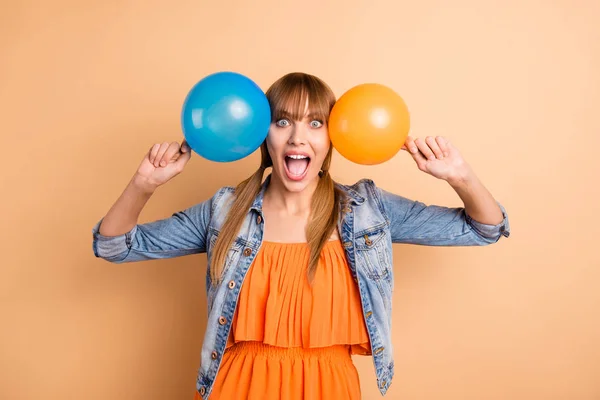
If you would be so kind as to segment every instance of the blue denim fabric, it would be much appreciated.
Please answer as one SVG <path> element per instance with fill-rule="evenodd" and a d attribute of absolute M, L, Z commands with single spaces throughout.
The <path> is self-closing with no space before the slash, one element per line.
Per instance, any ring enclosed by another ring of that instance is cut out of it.
<path fill-rule="evenodd" d="M 341 204 L 338 227 L 352 274 L 359 288 L 363 311 L 373 353 L 373 359 L 379 390 L 383 396 L 391 384 L 394 373 L 393 348 L 391 340 L 392 294 L 394 285 L 392 251 L 392 243 L 405 243 L 433 246 L 477 246 L 495 243 L 503 236 L 508 237 L 510 229 L 505 209 L 499 204 L 505 219 L 498 225 L 482 224 L 472 219 L 463 208 L 452 208 L 425 204 L 393 194 L 379 188 L 370 180 L 363 179 L 352 185 L 335 184 L 347 195 Z M 210 264 L 215 243 L 233 199 L 234 187 L 223 187 L 211 198 L 204 202 L 174 214 L 169 218 L 135 226 L 129 233 L 114 237 L 99 235 L 100 220 L 93 229 L 93 248 L 95 256 L 116 263 L 169 258 L 206 252 Z M 197 389 L 205 400 L 209 397 L 223 356 L 242 284 L 248 270 L 261 246 L 263 234 L 262 198 L 270 177 L 268 177 L 247 215 L 241 229 L 228 254 L 221 283 L 213 286 L 207 271 L 206 281 L 208 300 L 208 321 L 201 353 L 201 364 L 197 378 Z"/>

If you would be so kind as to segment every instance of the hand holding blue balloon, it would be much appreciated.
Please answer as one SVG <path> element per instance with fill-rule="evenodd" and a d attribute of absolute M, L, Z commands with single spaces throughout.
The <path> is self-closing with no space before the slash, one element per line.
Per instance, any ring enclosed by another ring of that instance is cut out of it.
<path fill-rule="evenodd" d="M 247 77 L 233 72 L 218 72 L 202 79 L 191 89 L 186 98 L 183 106 L 181 118 L 182 127 L 185 138 L 191 149 L 208 160 L 220 162 L 228 162 L 242 159 L 257 150 L 265 139 L 267 135 L 271 121 L 270 107 L 266 96 L 257 84 Z"/>

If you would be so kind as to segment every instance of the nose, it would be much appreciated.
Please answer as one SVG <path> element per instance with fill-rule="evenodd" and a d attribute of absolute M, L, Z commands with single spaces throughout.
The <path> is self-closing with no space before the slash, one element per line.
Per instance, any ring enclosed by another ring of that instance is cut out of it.
<path fill-rule="evenodd" d="M 303 145 L 307 143 L 306 134 L 307 129 L 303 125 L 305 124 L 294 124 L 291 130 L 289 139 L 288 140 L 288 144 L 298 146 Z"/>

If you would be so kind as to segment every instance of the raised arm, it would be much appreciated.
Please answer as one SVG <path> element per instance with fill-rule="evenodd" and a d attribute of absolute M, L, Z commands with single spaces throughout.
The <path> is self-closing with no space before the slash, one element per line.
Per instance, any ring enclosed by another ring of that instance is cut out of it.
<path fill-rule="evenodd" d="M 506 210 L 498 203 L 480 181 L 471 168 L 464 160 L 457 149 L 446 139 L 441 137 L 412 140 L 409 136 L 403 149 L 410 153 L 420 170 L 446 182 L 453 188 L 464 203 L 464 207 L 453 208 L 434 205 L 429 205 L 380 190 L 383 206 L 390 222 L 393 242 L 443 246 L 463 246 L 484 245 L 497 242 L 502 236 L 509 237 L 510 231 Z"/>
<path fill-rule="evenodd" d="M 157 188 L 167 182 L 182 171 L 191 157 L 191 150 L 185 142 L 180 146 L 177 142 L 154 145 L 144 157 L 138 169 L 121 195 L 106 214 L 93 228 L 93 249 L 95 256 L 116 263 L 162 258 L 169 258 L 206 251 L 206 227 L 210 218 L 211 204 L 210 200 L 174 214 L 168 218 L 144 224 L 138 224 L 138 218 L 143 208 Z"/>

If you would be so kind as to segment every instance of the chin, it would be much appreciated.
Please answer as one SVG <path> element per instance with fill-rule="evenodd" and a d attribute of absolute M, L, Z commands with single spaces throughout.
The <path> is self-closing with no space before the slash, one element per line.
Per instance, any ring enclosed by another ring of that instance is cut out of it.
<path fill-rule="evenodd" d="M 273 171 L 277 178 L 283 185 L 287 191 L 294 193 L 298 193 L 304 191 L 308 187 L 314 182 L 319 179 L 318 173 L 313 173 L 312 171 L 308 171 L 302 179 L 290 179 L 286 171 L 281 172 L 279 171 Z"/>
<path fill-rule="evenodd" d="M 302 181 L 284 181 L 284 185 L 286 189 L 290 192 L 297 193 L 299 193 L 303 191 L 308 187 L 311 182 L 310 180 L 304 180 Z"/>

